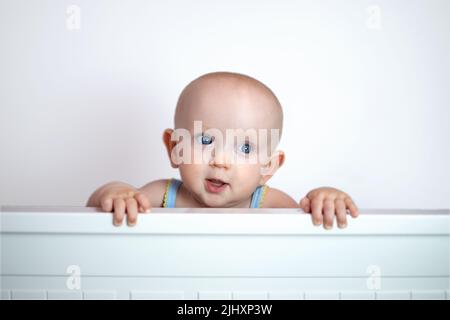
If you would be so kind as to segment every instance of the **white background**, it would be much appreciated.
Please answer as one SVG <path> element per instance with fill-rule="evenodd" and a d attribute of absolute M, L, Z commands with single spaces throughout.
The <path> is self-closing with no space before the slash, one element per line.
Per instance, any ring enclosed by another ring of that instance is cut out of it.
<path fill-rule="evenodd" d="M 282 189 L 298 200 L 310 189 L 325 185 L 340 188 L 350 193 L 361 208 L 450 208 L 450 126 L 450 0 L 403 1 L 214 1 L 42 1 L 1 0 L 0 5 L 0 133 L 0 203 L 31 205 L 84 205 L 91 192 L 108 181 L 121 180 L 140 187 L 151 180 L 178 176 L 178 172 L 170 167 L 162 142 L 162 130 L 173 125 L 173 112 L 179 93 L 188 82 L 206 72 L 225 70 L 248 74 L 266 83 L 278 96 L 284 108 L 285 120 L 281 147 L 286 153 L 286 163 L 268 185 Z M 71 29 L 77 24 L 66 10 L 72 3 L 81 9 L 80 29 Z"/>

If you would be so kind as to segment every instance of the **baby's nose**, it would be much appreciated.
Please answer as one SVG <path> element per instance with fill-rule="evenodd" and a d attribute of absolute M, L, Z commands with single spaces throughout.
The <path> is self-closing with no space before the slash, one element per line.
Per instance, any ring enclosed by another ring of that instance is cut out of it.
<path fill-rule="evenodd" d="M 212 165 L 220 167 L 224 167 L 228 168 L 231 166 L 232 160 L 232 152 L 225 150 L 215 149 L 213 153 L 211 158 L 210 165 Z"/>

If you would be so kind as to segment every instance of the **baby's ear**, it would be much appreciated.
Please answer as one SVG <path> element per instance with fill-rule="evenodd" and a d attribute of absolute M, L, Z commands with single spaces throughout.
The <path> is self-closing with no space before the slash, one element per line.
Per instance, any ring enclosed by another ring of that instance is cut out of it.
<path fill-rule="evenodd" d="M 169 128 L 168 128 L 164 130 L 162 138 L 167 151 L 172 168 L 176 168 L 180 167 L 173 161 L 171 157 L 172 151 L 175 146 L 177 142 L 171 140 L 172 134 L 174 131 L 173 129 Z"/>
<path fill-rule="evenodd" d="M 275 173 L 284 163 L 285 159 L 285 154 L 282 150 L 278 150 L 274 152 L 274 153 L 270 158 L 268 162 L 260 168 L 261 176 L 261 184 L 265 184 Z"/>

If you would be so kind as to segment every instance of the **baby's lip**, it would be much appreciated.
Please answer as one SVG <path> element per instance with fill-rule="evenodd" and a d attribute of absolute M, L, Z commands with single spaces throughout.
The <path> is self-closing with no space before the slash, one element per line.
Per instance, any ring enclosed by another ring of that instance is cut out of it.
<path fill-rule="evenodd" d="M 217 178 L 207 178 L 205 179 L 213 182 L 216 182 L 226 184 L 227 184 L 229 183 L 221 179 Z"/>

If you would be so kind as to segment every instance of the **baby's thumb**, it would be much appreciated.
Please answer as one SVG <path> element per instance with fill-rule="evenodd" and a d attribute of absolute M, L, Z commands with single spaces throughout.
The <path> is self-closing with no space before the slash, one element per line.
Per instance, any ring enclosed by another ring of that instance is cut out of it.
<path fill-rule="evenodd" d="M 148 198 L 148 197 L 141 193 L 137 193 L 135 196 L 135 198 L 137 201 L 139 205 L 139 212 L 144 212 L 149 213 L 151 210 L 151 204 Z"/>
<path fill-rule="evenodd" d="M 302 210 L 308 213 L 310 212 L 310 202 L 309 198 L 305 197 L 300 201 L 300 206 Z"/>
<path fill-rule="evenodd" d="M 111 197 L 108 197 L 101 200 L 101 207 L 103 211 L 107 212 L 111 212 L 113 208 L 113 201 Z"/>

